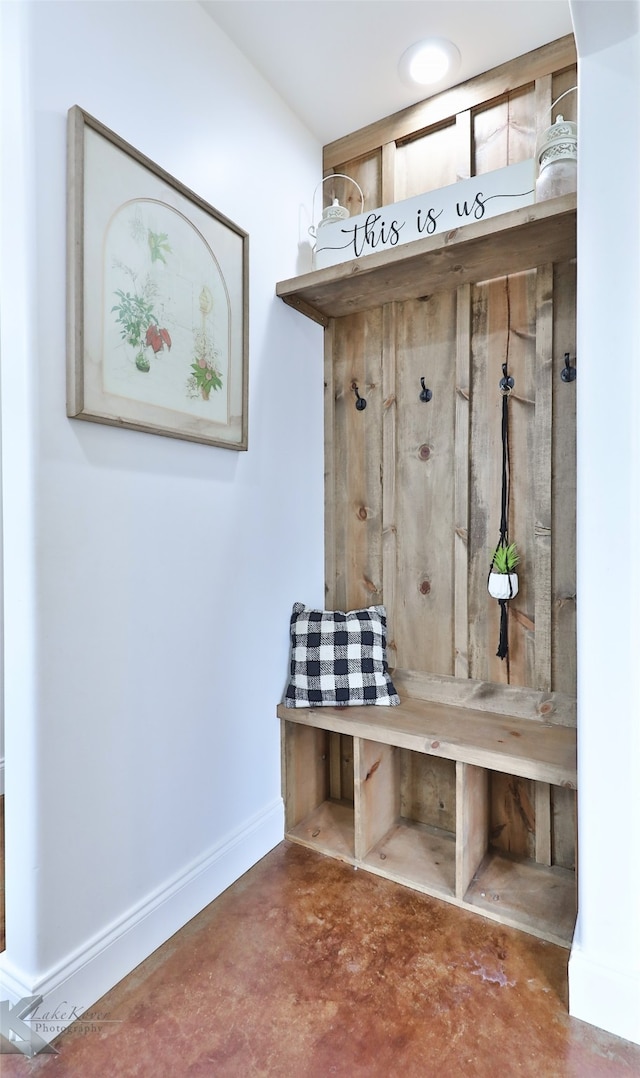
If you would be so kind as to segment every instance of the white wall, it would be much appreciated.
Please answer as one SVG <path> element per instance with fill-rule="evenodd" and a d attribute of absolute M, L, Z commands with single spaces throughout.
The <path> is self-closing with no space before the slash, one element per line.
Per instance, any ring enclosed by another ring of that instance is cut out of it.
<path fill-rule="evenodd" d="M 578 293 L 578 587 L 579 915 L 570 964 L 570 1013 L 640 1044 L 640 631 L 639 627 L 640 575 L 636 553 L 640 523 L 640 145 L 640 39 L 638 33 L 639 4 L 571 0 L 579 59 Z"/>
<path fill-rule="evenodd" d="M 321 172 L 321 148 L 195 2 L 55 2 L 43 3 L 3 4 L 3 83 L 2 435 L 5 526 L 7 949 L 2 961 L 4 996 L 38 993 L 85 1008 L 273 846 L 282 837 L 279 731 L 275 711 L 286 677 L 289 614 L 293 600 L 323 601 L 322 330 L 274 298 L 275 282 L 297 272 L 299 205 L 308 204 Z M 77 103 L 250 233 L 250 451 L 242 453 L 70 420 L 65 415 L 65 197 L 66 112 Z"/>

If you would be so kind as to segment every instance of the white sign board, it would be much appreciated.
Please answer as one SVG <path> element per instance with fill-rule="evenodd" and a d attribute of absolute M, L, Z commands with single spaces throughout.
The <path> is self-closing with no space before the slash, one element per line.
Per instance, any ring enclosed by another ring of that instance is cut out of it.
<path fill-rule="evenodd" d="M 321 223 L 317 230 L 314 254 L 314 267 L 319 269 L 394 247 L 479 220 L 494 217 L 507 211 L 532 204 L 535 199 L 535 161 L 532 159 L 488 173 L 344 220 Z"/>

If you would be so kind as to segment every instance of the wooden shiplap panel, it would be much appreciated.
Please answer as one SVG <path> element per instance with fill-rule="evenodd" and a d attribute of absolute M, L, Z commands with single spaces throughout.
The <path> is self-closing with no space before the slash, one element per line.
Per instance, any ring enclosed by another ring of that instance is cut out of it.
<path fill-rule="evenodd" d="M 553 265 L 538 268 L 536 275 L 537 296 L 536 325 L 535 422 L 534 457 L 534 484 L 533 495 L 535 518 L 532 555 L 535 575 L 535 668 L 534 687 L 543 690 L 551 689 L 552 671 L 551 649 L 552 645 L 551 605 L 552 599 L 552 487 L 553 311 Z"/>
<path fill-rule="evenodd" d="M 576 382 L 565 383 L 560 378 L 565 353 L 569 352 L 571 364 L 577 368 L 575 310 L 576 282 L 576 264 L 572 262 L 554 266 L 554 304 L 553 401 L 554 421 L 552 455 L 553 488 L 552 497 L 552 557 L 553 571 L 552 642 L 552 682 L 555 689 L 575 695 L 577 691 L 576 601 Z"/>
<path fill-rule="evenodd" d="M 454 120 L 448 124 L 420 134 L 417 138 L 398 144 L 396 152 L 396 174 L 395 183 L 396 201 L 411 198 L 422 193 L 438 189 L 456 183 L 457 146 L 460 133 Z"/>
<path fill-rule="evenodd" d="M 557 114 L 561 114 L 568 121 L 577 122 L 577 110 L 578 96 L 576 90 L 563 96 L 551 112 L 551 103 L 555 103 L 561 95 L 578 85 L 577 66 L 573 64 L 563 70 L 555 72 L 552 77 L 551 97 L 548 126 L 555 122 Z"/>
<path fill-rule="evenodd" d="M 485 769 L 459 762 L 456 766 L 457 772 L 456 804 L 457 810 L 456 847 L 456 898 L 463 900 L 470 884 L 485 855 L 488 846 L 489 828 L 489 774 Z"/>
<path fill-rule="evenodd" d="M 394 630 L 398 666 L 446 674 L 453 674 L 453 594 L 454 508 L 453 465 L 454 458 L 456 295 L 453 291 L 397 307 L 396 381 L 397 385 L 396 460 L 395 484 L 396 568 Z M 427 404 L 420 399 L 422 377 L 434 396 Z"/>
<path fill-rule="evenodd" d="M 335 450 L 336 444 L 336 406 L 337 392 L 335 375 L 334 348 L 335 320 L 330 320 L 325 330 L 324 339 L 324 522 L 325 533 L 324 554 L 325 588 L 325 604 L 327 609 L 334 609 L 340 606 L 337 596 L 338 579 L 343 578 L 341 566 L 339 572 L 336 560 L 338 523 L 335 515 L 337 506 L 336 478 L 337 474 Z"/>
<path fill-rule="evenodd" d="M 491 805 L 490 832 L 490 842 L 493 847 L 516 856 L 535 860 L 535 783 L 531 780 L 510 775 L 493 772 L 490 777 Z"/>
<path fill-rule="evenodd" d="M 400 599 L 397 592 L 398 582 L 396 569 L 397 559 L 396 451 L 397 447 L 396 325 L 397 315 L 395 304 L 388 304 L 383 308 L 382 319 L 382 399 L 382 531 L 383 598 L 387 613 L 387 655 L 389 666 L 394 669 L 397 665 L 396 613 Z"/>
<path fill-rule="evenodd" d="M 560 786 L 551 786 L 552 834 L 552 864 L 572 870 L 576 867 L 576 792 Z"/>
<path fill-rule="evenodd" d="M 455 772 L 456 764 L 452 761 L 406 750 L 398 750 L 400 754 L 400 813 L 402 817 L 454 833 L 456 825 L 456 799 Z"/>
<path fill-rule="evenodd" d="M 524 274 L 492 281 L 473 288 L 472 326 L 469 563 L 469 676 L 482 680 L 534 686 L 533 676 L 535 657 L 532 646 L 534 585 L 533 548 L 534 517 L 532 464 L 535 399 L 535 274 Z M 502 396 L 499 385 L 505 360 L 515 385 L 509 399 L 510 489 L 509 539 L 517 542 L 522 560 L 519 595 L 509 603 L 509 660 L 500 660 L 495 656 L 499 631 L 499 604 L 487 596 L 486 583 L 492 552 L 498 542 L 500 525 L 502 448 L 501 435 Z"/>
<path fill-rule="evenodd" d="M 531 84 L 519 89 L 503 99 L 489 104 L 475 111 L 473 117 L 474 174 L 478 175 L 511 165 L 534 157 L 536 142 L 535 107 L 535 86 Z"/>
<path fill-rule="evenodd" d="M 333 182 L 326 178 L 322 186 L 323 198 L 316 198 L 316 208 L 331 205 L 334 197 L 338 198 L 341 205 L 346 206 L 351 216 L 359 215 L 362 211 L 362 201 L 355 185 L 339 177 L 343 175 L 352 178 L 361 188 L 364 199 L 364 212 L 368 212 L 382 204 L 382 149 L 377 149 L 367 156 L 354 160 L 348 160 L 327 171 L 327 176 L 338 174 Z"/>
<path fill-rule="evenodd" d="M 326 537 L 334 544 L 333 562 L 335 567 L 334 606 L 340 609 L 350 609 L 380 603 L 382 599 L 382 486 L 381 481 L 382 341 L 382 312 L 378 310 L 342 319 L 336 323 L 333 334 L 335 415 L 334 442 L 332 452 L 335 470 L 334 495 L 334 535 Z M 357 411 L 354 384 L 367 403 L 363 411 Z"/>
<path fill-rule="evenodd" d="M 457 289 L 456 369 L 454 435 L 455 441 L 454 490 L 454 652 L 453 673 L 458 677 L 469 678 L 468 640 L 469 630 L 468 587 L 469 485 L 470 383 L 471 323 L 471 291 L 468 285 Z"/>

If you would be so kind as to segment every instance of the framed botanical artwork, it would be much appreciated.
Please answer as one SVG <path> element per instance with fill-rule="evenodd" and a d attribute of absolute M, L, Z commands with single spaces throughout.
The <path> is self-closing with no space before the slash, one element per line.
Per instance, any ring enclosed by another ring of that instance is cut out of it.
<path fill-rule="evenodd" d="M 67 413 L 70 417 L 238 450 L 247 449 L 248 319 L 248 236 L 242 229 L 76 105 L 68 113 L 68 324 Z"/>

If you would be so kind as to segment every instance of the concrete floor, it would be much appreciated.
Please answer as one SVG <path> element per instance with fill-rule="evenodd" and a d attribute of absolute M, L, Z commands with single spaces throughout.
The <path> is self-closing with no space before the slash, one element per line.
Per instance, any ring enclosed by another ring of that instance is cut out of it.
<path fill-rule="evenodd" d="M 283 1078 L 501 1078 L 599 1078 L 640 1075 L 640 1048 L 567 1016 L 567 951 L 291 844 L 285 841 L 90 1009 L 97 1021 L 76 1023 L 55 1042 L 58 1056 L 0 1056 L 1 1078 L 29 1076 L 95 1078 L 252 1078 L 257 1075 Z"/>

